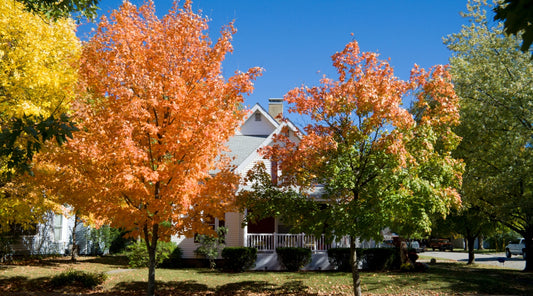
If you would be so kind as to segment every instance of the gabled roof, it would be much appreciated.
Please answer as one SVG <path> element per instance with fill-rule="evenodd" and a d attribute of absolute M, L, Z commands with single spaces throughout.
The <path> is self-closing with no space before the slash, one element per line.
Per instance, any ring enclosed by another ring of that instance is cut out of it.
<path fill-rule="evenodd" d="M 245 117 L 242 125 L 246 124 L 246 123 L 252 116 L 254 114 L 258 111 L 276 128 L 280 125 L 262 106 L 258 103 L 256 103 L 250 110 L 246 116 Z"/>
<path fill-rule="evenodd" d="M 228 155 L 235 158 L 232 162 L 233 165 L 237 166 L 237 171 L 243 171 L 248 165 L 261 157 L 256 152 L 261 148 L 265 147 L 272 143 L 274 135 L 279 134 L 286 125 L 294 132 L 299 135 L 299 132 L 292 122 L 288 121 L 284 121 L 280 123 L 273 118 L 261 105 L 255 104 L 245 117 L 241 126 L 244 126 L 252 117 L 255 112 L 260 112 L 263 117 L 267 119 L 268 123 L 272 125 L 272 132 L 267 135 L 254 135 L 237 133 L 229 139 L 228 144 L 229 151 Z"/>

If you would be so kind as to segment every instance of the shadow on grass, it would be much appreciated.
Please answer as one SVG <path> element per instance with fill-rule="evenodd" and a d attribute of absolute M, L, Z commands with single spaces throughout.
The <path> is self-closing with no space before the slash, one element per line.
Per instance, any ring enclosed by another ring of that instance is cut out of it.
<path fill-rule="evenodd" d="M 0 291 L 18 292 L 37 291 L 49 290 L 51 287 L 49 280 L 49 278 L 45 277 L 38 278 L 34 279 L 29 279 L 23 276 L 16 276 L 14 277 L 4 278 L 0 278 Z"/>
<path fill-rule="evenodd" d="M 83 262 L 90 263 L 91 263 L 114 266 L 123 267 L 127 267 L 129 262 L 127 256 L 118 255 L 115 255 L 111 256 L 106 256 L 96 257 L 88 259 L 83 260 Z"/>
<path fill-rule="evenodd" d="M 217 287 L 216 291 L 216 295 L 249 295 L 249 293 L 266 293 L 269 295 L 318 295 L 316 294 L 307 293 L 308 287 L 304 285 L 302 281 L 295 281 L 287 282 L 280 286 L 264 281 L 240 281 L 242 282 L 231 283 Z"/>
<path fill-rule="evenodd" d="M 26 258 L 18 258 L 15 260 L 4 263 L 0 266 L 39 266 L 54 267 L 59 266 L 63 264 L 67 264 L 72 263 L 71 261 L 67 260 L 66 260 L 62 257 L 38 258 L 40 257 L 28 257 Z"/>
<path fill-rule="evenodd" d="M 515 270 L 497 269 L 482 268 L 470 267 L 466 268 L 463 266 L 455 264 L 447 264 L 441 269 L 435 268 L 434 275 L 439 277 L 450 284 L 450 288 L 455 292 L 470 292 L 474 291 L 478 293 L 514 295 L 525 295 L 530 294 L 533 289 L 533 273 L 527 273 Z"/>
<path fill-rule="evenodd" d="M 182 282 L 173 281 L 169 282 L 156 282 L 156 291 L 171 291 L 175 293 L 179 293 L 184 295 L 196 293 L 203 293 L 211 291 L 206 285 L 197 283 L 196 281 L 184 281 Z M 110 292 L 137 291 L 145 291 L 147 287 L 147 282 L 134 281 L 136 282 L 123 282 L 119 283 L 112 288 Z"/>
<path fill-rule="evenodd" d="M 496 269 L 469 267 L 461 264 L 449 263 L 440 263 L 431 266 L 429 271 L 422 273 L 405 273 L 395 272 L 389 273 L 391 281 L 387 283 L 383 282 L 383 277 L 379 283 L 370 283 L 370 279 L 363 279 L 370 292 L 378 290 L 385 285 L 389 285 L 398 289 L 412 290 L 420 289 L 426 291 L 433 291 L 437 293 L 443 292 L 465 294 L 510 295 L 530 295 L 533 290 L 533 274 L 515 270 Z"/>
<path fill-rule="evenodd" d="M 221 296 L 240 295 L 250 295 L 250 293 L 257 293 L 263 295 L 318 295 L 307 292 L 308 288 L 300 281 L 287 282 L 281 285 L 277 285 L 264 281 L 243 281 L 225 284 L 214 289 L 194 281 L 185 281 L 181 282 L 174 281 L 170 282 L 157 282 L 156 289 L 160 294 L 165 295 L 217 295 Z M 134 291 L 145 291 L 147 287 L 147 282 L 121 282 L 111 289 L 110 293 L 116 293 Z"/>

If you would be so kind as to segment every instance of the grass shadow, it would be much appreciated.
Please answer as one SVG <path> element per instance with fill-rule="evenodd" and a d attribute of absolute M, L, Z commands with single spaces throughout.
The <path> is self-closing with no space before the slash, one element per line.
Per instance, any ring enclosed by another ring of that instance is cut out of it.
<path fill-rule="evenodd" d="M 265 281 L 242 281 L 240 282 L 230 283 L 217 287 L 216 291 L 216 295 L 224 296 L 235 295 L 248 295 L 251 293 L 266 293 L 269 295 L 318 295 L 307 292 L 308 287 L 304 285 L 302 281 L 293 281 L 287 282 L 279 286 Z"/>
<path fill-rule="evenodd" d="M 111 256 L 105 256 L 95 257 L 88 259 L 83 260 L 82 262 L 99 264 L 106 265 L 122 267 L 126 267 L 129 266 L 129 261 L 127 257 L 128 256 L 120 255 L 113 255 Z"/>
<path fill-rule="evenodd" d="M 434 272 L 451 285 L 451 289 L 455 292 L 467 292 L 476 291 L 477 293 L 515 295 L 528 295 L 533 289 L 533 274 L 515 270 L 498 269 L 494 269 L 473 267 L 465 268 L 459 265 L 447 264 L 446 268 Z"/>
<path fill-rule="evenodd" d="M 209 289 L 208 285 L 201 284 L 195 281 L 187 281 L 177 282 L 179 281 L 162 282 L 156 281 L 156 290 L 160 293 L 170 293 L 170 295 L 202 295 L 208 293 L 212 294 L 213 291 Z M 121 282 L 115 285 L 109 292 L 113 293 L 117 293 L 137 291 L 146 291 L 147 287 L 147 282 L 134 281 L 136 282 Z"/>
<path fill-rule="evenodd" d="M 485 267 L 467 267 L 463 265 L 452 263 L 440 263 L 431 266 L 429 271 L 425 272 L 426 276 L 408 276 L 401 277 L 402 273 L 391 273 L 397 276 L 395 282 L 399 287 L 406 287 L 423 285 L 430 286 L 429 283 L 442 283 L 449 290 L 454 293 L 467 294 L 474 293 L 491 295 L 495 294 L 502 295 L 529 295 L 533 289 L 533 274 L 515 270 L 495 269 Z M 434 287 L 436 293 L 442 291 L 442 287 Z"/>
<path fill-rule="evenodd" d="M 243 281 L 225 284 L 213 289 L 204 284 L 201 284 L 194 280 L 186 281 L 156 282 L 156 288 L 158 294 L 167 295 L 203 295 L 232 296 L 234 295 L 241 296 L 253 294 L 268 295 L 318 295 L 307 292 L 308 287 L 304 285 L 302 281 L 293 281 L 287 282 L 281 285 L 277 285 L 266 281 Z M 137 282 L 122 282 L 117 284 L 108 292 L 112 293 L 119 293 L 145 291 L 148 283 L 136 281 Z"/>
<path fill-rule="evenodd" d="M 23 258 L 18 258 L 15 260 L 3 263 L 1 266 L 36 266 L 55 267 L 59 266 L 63 264 L 68 264 L 72 262 L 61 257 L 40 258 L 38 257 L 27 257 Z"/>
<path fill-rule="evenodd" d="M 49 279 L 50 278 L 44 277 L 34 279 L 30 279 L 27 277 L 19 276 L 12 277 L 0 278 L 0 291 L 11 292 L 19 292 L 36 291 L 40 291 L 51 290 L 51 287 Z"/>

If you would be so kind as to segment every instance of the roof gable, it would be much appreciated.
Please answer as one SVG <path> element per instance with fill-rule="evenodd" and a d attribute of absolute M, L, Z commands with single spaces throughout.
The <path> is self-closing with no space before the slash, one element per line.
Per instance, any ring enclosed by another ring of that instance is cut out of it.
<path fill-rule="evenodd" d="M 237 134 L 243 135 L 266 136 L 270 135 L 273 131 L 277 129 L 280 124 L 263 108 L 259 104 L 255 104 L 245 118 L 241 127 Z"/>
<path fill-rule="evenodd" d="M 230 138 L 227 145 L 230 151 L 228 155 L 234 158 L 232 164 L 237 166 L 237 171 L 243 172 L 248 165 L 260 159 L 261 155 L 257 153 L 258 150 L 272 144 L 274 135 L 281 133 L 285 126 L 294 133 L 292 135 L 299 139 L 300 133 L 293 123 L 288 120 L 279 123 L 260 105 L 256 104 L 250 111 L 245 118 L 241 127 L 240 131 Z M 257 122 L 255 116 L 260 116 L 261 120 Z"/>

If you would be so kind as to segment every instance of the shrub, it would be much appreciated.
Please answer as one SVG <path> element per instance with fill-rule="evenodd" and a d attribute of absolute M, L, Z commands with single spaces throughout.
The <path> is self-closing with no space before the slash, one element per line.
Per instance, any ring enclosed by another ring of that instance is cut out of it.
<path fill-rule="evenodd" d="M 162 262 L 159 266 L 163 268 L 177 268 L 181 267 L 182 263 L 182 257 L 183 253 L 181 249 L 181 248 L 176 246 L 172 252 L 170 253 L 169 257 L 163 260 Z"/>
<path fill-rule="evenodd" d="M 275 249 L 278 256 L 278 260 L 282 266 L 286 268 L 289 271 L 298 271 L 306 265 L 311 262 L 311 250 L 307 248 L 284 247 L 280 247 Z"/>
<path fill-rule="evenodd" d="M 328 249 L 328 259 L 331 264 L 337 267 L 337 270 L 343 272 L 350 272 L 351 270 L 350 257 L 350 248 L 330 248 L 332 249 Z"/>
<path fill-rule="evenodd" d="M 142 240 L 140 240 L 131 245 L 126 249 L 128 249 L 127 256 L 129 260 L 129 265 L 134 268 L 147 267 L 149 263 L 149 259 L 148 252 L 145 242 Z M 176 248 L 179 248 L 172 242 L 158 242 L 157 246 L 156 255 L 156 265 L 159 265 L 169 258 Z"/>
<path fill-rule="evenodd" d="M 257 257 L 257 249 L 248 247 L 227 247 L 222 250 L 222 257 L 225 258 L 223 267 L 225 271 L 236 272 L 242 272 L 255 266 L 255 264 Z"/>
<path fill-rule="evenodd" d="M 128 246 L 134 243 L 135 241 L 134 239 L 130 238 L 125 238 L 125 237 L 128 233 L 128 231 L 126 231 L 118 229 L 114 229 L 112 233 L 113 233 L 113 236 L 110 243 L 109 249 L 109 253 L 114 254 L 118 254 L 126 251 Z"/>
<path fill-rule="evenodd" d="M 211 269 L 214 269 L 216 265 L 215 260 L 219 255 L 219 248 L 223 246 L 225 241 L 225 236 L 228 230 L 224 227 L 218 227 L 215 235 L 197 235 L 196 240 L 200 245 L 194 252 L 199 255 L 204 256 L 209 260 Z"/>
<path fill-rule="evenodd" d="M 362 269 L 371 271 L 396 270 L 400 268 L 401 262 L 398 248 L 374 248 L 366 249 L 356 248 L 357 256 L 357 261 L 362 263 Z M 328 258 L 330 263 L 336 266 L 338 271 L 349 272 L 351 271 L 350 256 L 350 248 L 333 248 L 328 250 Z"/>
<path fill-rule="evenodd" d="M 68 270 L 52 277 L 51 282 L 52 286 L 57 288 L 69 285 L 78 285 L 87 288 L 93 288 L 99 285 L 104 283 L 107 278 L 107 274 L 103 273 L 89 272 L 73 270 Z"/>
<path fill-rule="evenodd" d="M 13 250 L 11 246 L 13 243 L 13 239 L 10 237 L 4 235 L 0 235 L 0 262 L 3 262 L 8 261 L 9 257 L 10 259 L 13 253 Z"/>
<path fill-rule="evenodd" d="M 417 253 L 416 254 L 416 250 L 412 249 L 409 249 L 408 252 L 408 257 L 412 264 L 415 264 L 419 257 Z"/>
<path fill-rule="evenodd" d="M 361 256 L 363 261 L 363 269 L 371 271 L 396 270 L 400 268 L 401 262 L 399 251 L 399 249 L 395 248 L 371 248 L 369 249 L 358 249 L 358 257 Z"/>

